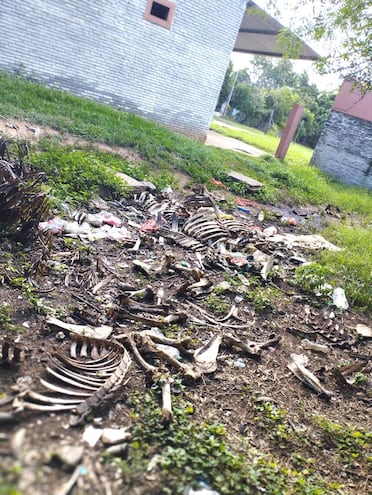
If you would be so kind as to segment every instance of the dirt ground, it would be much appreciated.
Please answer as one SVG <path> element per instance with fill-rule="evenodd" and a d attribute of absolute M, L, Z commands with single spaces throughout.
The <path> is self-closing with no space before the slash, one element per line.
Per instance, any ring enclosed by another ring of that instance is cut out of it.
<path fill-rule="evenodd" d="M 258 450 L 271 453 L 285 463 L 291 458 L 293 446 L 269 435 L 257 417 L 257 404 L 267 402 L 287 411 L 286 423 L 298 437 L 315 438 L 313 416 L 325 417 L 332 422 L 371 430 L 370 404 L 371 398 L 370 358 L 372 341 L 357 334 L 358 325 L 370 326 L 370 321 L 350 308 L 345 311 L 333 306 L 332 302 L 303 292 L 292 283 L 297 259 L 310 257 L 310 250 L 273 243 L 261 231 L 273 226 L 281 233 L 304 234 L 310 217 L 317 219 L 321 213 L 311 208 L 300 211 L 284 205 L 280 210 L 252 202 L 246 208 L 249 212 L 234 207 L 231 196 L 223 190 L 218 192 L 218 199 L 228 195 L 229 202 L 219 203 L 222 212 L 240 223 L 247 242 L 237 245 L 245 260 L 257 250 L 273 257 L 274 265 L 267 276 L 262 276 L 262 266 L 244 264 L 239 254 L 225 257 L 206 247 L 199 251 L 180 245 L 181 240 L 163 232 L 175 218 L 167 210 L 177 210 L 182 221 L 203 205 L 215 210 L 215 200 L 206 192 L 185 190 L 168 194 L 155 193 L 152 202 L 142 202 L 133 198 L 122 203 L 100 201 L 81 206 L 80 214 L 93 214 L 105 210 L 118 217 L 130 233 L 125 241 L 83 239 L 62 233 L 42 233 L 22 247 L 2 238 L 0 245 L 0 301 L 8 310 L 9 322 L 3 314 L 0 345 L 6 342 L 22 350 L 22 360 L 3 359 L 0 363 L 0 429 L 1 467 L 5 478 L 24 494 L 59 494 L 77 465 L 84 466 L 85 475 L 79 477 L 71 493 L 89 493 L 116 494 L 133 493 L 124 485 L 119 471 L 103 457 L 107 445 L 100 441 L 93 447 L 83 440 L 83 434 L 89 424 L 102 428 L 130 427 L 130 414 L 125 399 L 135 390 L 147 390 L 146 376 L 125 336 L 159 326 L 162 319 L 154 313 L 124 308 L 123 295 L 131 293 L 131 302 L 141 303 L 141 297 L 132 293 L 150 285 L 154 296 L 153 307 L 160 293 L 169 314 L 185 315 L 180 322 L 161 326 L 164 335 L 176 339 L 191 337 L 191 351 L 207 344 L 213 336 L 232 335 L 241 341 L 261 343 L 277 338 L 277 342 L 270 344 L 254 356 L 222 339 L 219 349 L 216 370 L 205 374 L 185 387 L 185 395 L 195 406 L 195 420 L 202 421 L 212 417 L 225 425 L 233 444 L 243 436 Z M 114 328 L 109 340 L 118 339 L 128 349 L 132 362 L 119 390 L 109 399 L 90 411 L 89 419 L 74 428 L 70 426 L 71 411 L 42 412 L 19 408 L 15 414 L 14 399 L 23 400 L 22 392 L 43 390 L 38 379 L 46 376 L 51 355 L 57 350 L 68 354 L 69 333 L 49 324 L 45 312 L 65 322 L 92 326 L 108 325 Z M 370 480 L 363 462 L 345 467 L 330 444 L 319 450 L 314 440 L 314 448 L 297 444 L 297 452 L 306 457 L 316 456 L 318 472 L 327 480 L 341 483 L 349 495 L 367 493 Z M 288 367 L 292 354 L 306 354 L 308 361 L 307 367 L 330 395 L 318 393 L 301 382 Z M 361 364 L 363 383 L 351 385 L 336 371 L 340 365 Z M 70 467 L 55 454 L 61 446 L 81 447 L 80 458 Z M 149 363 L 165 367 L 172 376 L 178 371 L 160 356 L 144 353 Z M 162 226 L 145 223 L 154 218 L 155 207 L 167 202 L 173 206 L 163 211 Z M 303 338 L 328 346 L 327 354 L 304 349 Z M 282 215 L 296 219 L 296 226 L 283 222 Z M 237 308 L 233 316 L 221 322 L 233 306 Z M 232 241 L 244 236 L 236 232 L 231 235 Z M 136 240 L 141 241 L 138 250 L 134 249 Z M 158 493 L 147 489 L 137 493 Z"/>

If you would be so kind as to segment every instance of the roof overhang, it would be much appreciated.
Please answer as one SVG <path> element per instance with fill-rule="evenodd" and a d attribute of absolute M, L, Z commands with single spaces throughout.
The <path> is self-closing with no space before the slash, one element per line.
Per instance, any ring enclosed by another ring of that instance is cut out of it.
<path fill-rule="evenodd" d="M 285 50 L 277 44 L 277 36 L 285 27 L 279 22 L 264 11 L 252 1 L 248 1 L 247 6 L 233 51 L 258 55 L 264 55 L 274 57 L 282 57 Z M 302 45 L 302 49 L 298 55 L 293 58 L 308 60 L 316 60 L 320 58 L 320 55 L 316 53 L 313 49 L 301 41 Z"/>

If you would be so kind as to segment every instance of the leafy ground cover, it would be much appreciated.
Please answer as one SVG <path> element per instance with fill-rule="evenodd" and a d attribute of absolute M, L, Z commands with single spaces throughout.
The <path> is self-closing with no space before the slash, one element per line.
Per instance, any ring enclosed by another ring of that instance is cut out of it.
<path fill-rule="evenodd" d="M 174 387 L 174 421 L 168 425 L 159 423 L 159 385 L 149 388 L 145 377 L 134 367 L 127 388 L 89 422 L 100 425 L 131 425 L 132 439 L 124 455 L 104 455 L 101 447 L 89 450 L 83 460 L 89 471 L 75 493 L 129 493 L 135 495 L 179 494 L 208 485 L 222 494 L 367 494 L 369 479 L 371 428 L 367 407 L 370 401 L 370 368 L 367 363 L 354 386 L 339 385 L 334 367 L 342 369 L 356 360 L 345 349 L 334 346 L 330 355 L 312 355 L 311 367 L 336 394 L 329 404 L 296 381 L 286 369 L 291 353 L 299 350 L 299 337 L 288 330 L 308 330 L 310 320 L 314 328 L 323 328 L 330 301 L 326 290 L 319 296 L 314 295 L 328 283 L 343 285 L 352 306 L 346 314 L 336 312 L 336 323 L 343 329 L 354 329 L 357 323 L 369 324 L 367 316 L 371 311 L 370 291 L 371 255 L 371 196 L 365 191 L 341 186 L 307 165 L 283 164 L 270 156 L 255 160 L 229 151 L 213 150 L 132 115 L 2 74 L 0 78 L 0 96 L 3 116 L 10 121 L 16 118 L 60 130 L 57 136 L 39 141 L 31 151 L 31 161 L 46 173 L 51 207 L 65 214 L 66 201 L 74 208 L 93 208 L 86 203 L 99 192 L 119 215 L 134 206 L 131 192 L 113 177 L 114 170 L 152 181 L 160 188 L 170 183 L 176 190 L 181 172 L 187 175 L 187 194 L 197 182 L 211 187 L 210 176 L 225 182 L 231 191 L 218 190 L 227 196 L 220 206 L 228 212 L 235 212 L 234 192 L 260 202 L 264 218 L 262 228 L 273 224 L 285 231 L 293 228 L 280 223 L 280 217 L 301 208 L 316 212 L 293 231 L 322 233 L 345 250 L 338 253 L 321 253 L 312 264 L 293 271 L 293 276 L 283 279 L 279 269 L 266 284 L 258 277 L 236 271 L 231 274 L 213 273 L 215 289 L 203 301 L 204 307 L 217 318 L 226 313 L 238 293 L 246 319 L 255 321 L 248 338 L 262 340 L 274 332 L 283 336 L 281 347 L 267 351 L 259 361 L 243 357 L 243 363 L 227 355 L 219 364 L 218 372 L 190 386 L 177 377 Z M 132 272 L 129 265 L 136 255 L 119 244 L 103 241 L 94 246 L 72 238 L 40 239 L 25 247 L 12 241 L 3 228 L 0 243 L 1 266 L 0 281 L 2 339 L 16 339 L 28 348 L 27 359 L 17 370 L 2 368 L 1 389 L 3 400 L 17 377 L 37 375 L 47 356 L 57 344 L 54 333 L 45 327 L 45 314 L 69 319 L 98 307 L 101 314 L 108 315 L 111 307 L 104 293 L 94 295 L 80 284 L 91 274 L 102 280 L 108 274 L 100 262 L 104 257 L 115 270 L 117 281 L 139 288 L 147 284 L 164 288 L 170 297 L 176 287 L 174 273 L 159 279 Z M 14 460 L 7 456 L 1 467 L 2 484 L 0 493 L 48 493 L 71 475 L 66 467 L 50 459 L 55 444 L 80 444 L 82 429 L 66 429 L 66 414 L 36 416 L 26 415 L 20 426 L 26 428 L 25 454 Z M 256 197 L 228 181 L 227 174 L 231 167 L 266 183 L 263 189 Z M 97 141 L 128 147 L 138 154 L 134 161 L 94 150 Z M 168 337 L 189 334 L 195 342 L 204 341 L 209 331 L 192 326 L 167 328 Z M 164 249 L 149 237 L 140 255 L 161 260 Z M 65 147 L 67 131 L 92 143 Z M 360 354 L 371 355 L 369 342 L 361 339 L 355 343 Z M 177 258 L 192 262 L 191 254 L 173 245 L 172 249 Z M 63 260 L 72 253 L 71 263 Z M 185 198 L 180 187 L 179 201 Z M 124 331 L 118 326 L 115 334 Z"/>

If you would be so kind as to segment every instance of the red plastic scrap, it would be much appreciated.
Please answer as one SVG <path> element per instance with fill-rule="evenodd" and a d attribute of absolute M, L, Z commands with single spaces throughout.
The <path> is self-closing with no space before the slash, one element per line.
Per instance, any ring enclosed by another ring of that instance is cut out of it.
<path fill-rule="evenodd" d="M 262 205 L 253 200 L 248 199 L 239 197 L 235 199 L 235 204 L 239 206 L 246 207 L 248 206 L 260 209 L 262 208 Z"/>
<path fill-rule="evenodd" d="M 122 222 L 119 218 L 108 212 L 101 212 L 102 223 L 106 224 L 117 227 L 121 227 Z"/>
<path fill-rule="evenodd" d="M 227 186 L 222 182 L 218 180 L 213 177 L 211 177 L 211 184 L 222 188 L 226 190 L 227 190 Z"/>
<path fill-rule="evenodd" d="M 65 226 L 66 222 L 60 218 L 59 217 L 55 217 L 45 222 L 40 222 L 39 225 L 39 229 L 44 232 L 49 231 L 53 233 L 54 234 L 58 234 L 62 232 Z"/>
<path fill-rule="evenodd" d="M 140 231 L 151 233 L 153 233 L 157 231 L 158 229 L 157 220 L 154 218 L 143 223 L 140 227 Z"/>
<path fill-rule="evenodd" d="M 229 259 L 230 263 L 236 266 L 242 267 L 248 264 L 248 262 L 246 258 L 238 257 L 232 257 L 230 258 Z"/>

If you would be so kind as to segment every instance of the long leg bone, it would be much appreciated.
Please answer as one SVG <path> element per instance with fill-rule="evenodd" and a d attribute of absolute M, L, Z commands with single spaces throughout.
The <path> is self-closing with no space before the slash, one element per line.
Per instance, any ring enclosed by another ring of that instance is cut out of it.
<path fill-rule="evenodd" d="M 161 423 L 167 424 L 171 421 L 172 417 L 171 391 L 171 384 L 174 380 L 170 377 L 168 375 L 165 379 L 161 380 L 162 400 L 162 410 Z"/>
<path fill-rule="evenodd" d="M 288 367 L 297 378 L 308 386 L 319 395 L 323 395 L 326 399 L 331 399 L 334 394 L 330 391 L 326 390 L 322 385 L 316 376 L 305 367 L 305 365 L 308 361 L 308 358 L 306 356 L 302 355 L 291 354 L 292 362 L 288 364 Z"/>

